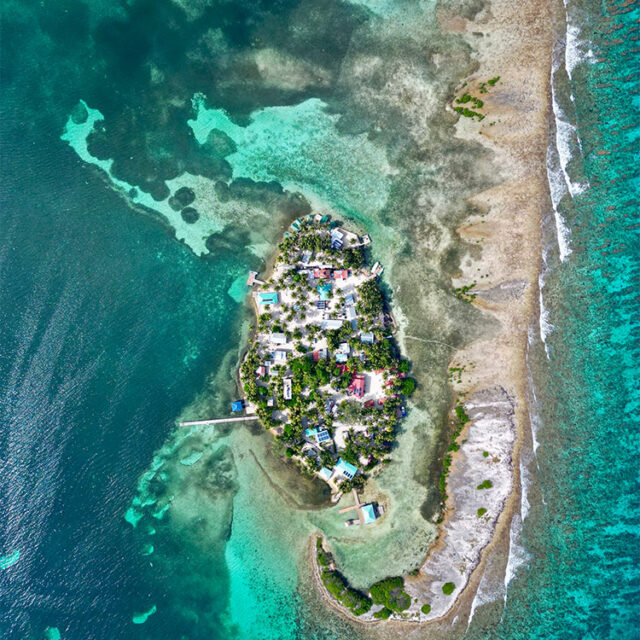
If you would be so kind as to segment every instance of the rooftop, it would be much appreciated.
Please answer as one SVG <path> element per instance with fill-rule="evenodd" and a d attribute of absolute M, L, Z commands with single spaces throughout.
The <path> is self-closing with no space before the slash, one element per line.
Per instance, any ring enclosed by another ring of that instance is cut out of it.
<path fill-rule="evenodd" d="M 338 462 L 334 468 L 334 473 L 341 475 L 349 479 L 351 479 L 357 474 L 358 470 L 355 466 L 347 462 L 340 458 Z"/>
<path fill-rule="evenodd" d="M 377 518 L 377 516 L 373 504 L 366 504 L 361 507 L 362 512 L 364 519 L 364 523 L 367 524 L 374 522 Z"/>

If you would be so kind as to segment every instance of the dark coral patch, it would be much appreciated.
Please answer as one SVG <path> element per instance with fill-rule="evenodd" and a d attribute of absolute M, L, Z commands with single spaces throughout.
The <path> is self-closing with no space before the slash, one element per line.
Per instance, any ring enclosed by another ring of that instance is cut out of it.
<path fill-rule="evenodd" d="M 185 207 L 181 212 L 181 216 L 183 220 L 187 223 L 192 224 L 196 222 L 199 218 L 199 214 L 197 210 L 193 207 Z"/>

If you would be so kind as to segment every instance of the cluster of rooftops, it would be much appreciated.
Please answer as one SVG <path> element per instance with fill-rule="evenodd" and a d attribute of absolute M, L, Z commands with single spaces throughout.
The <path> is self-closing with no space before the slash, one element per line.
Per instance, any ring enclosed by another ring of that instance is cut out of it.
<path fill-rule="evenodd" d="M 314 474 L 329 484 L 336 494 L 340 494 L 340 486 L 345 482 L 351 482 L 362 471 L 340 455 L 353 425 L 340 425 L 332 421 L 339 416 L 338 405 L 348 398 L 364 406 L 382 405 L 387 397 L 382 370 L 367 373 L 364 346 L 375 345 L 378 339 L 369 322 L 365 323 L 366 330 L 359 330 L 358 296 L 361 284 L 381 273 L 382 268 L 377 262 L 374 270 L 367 271 L 362 264 L 349 265 L 340 255 L 349 249 L 359 251 L 371 241 L 331 224 L 327 235 L 328 216 L 311 216 L 295 221 L 285 238 L 300 238 L 299 245 L 290 240 L 285 258 L 276 263 L 273 274 L 266 283 L 258 280 L 256 272 L 250 272 L 248 284 L 262 286 L 252 293 L 259 320 L 252 351 L 258 366 L 248 372 L 250 380 L 255 378 L 258 387 L 280 390 L 266 400 L 268 414 L 256 407 L 258 414 L 272 420 L 267 424 L 281 437 L 292 412 L 288 403 L 300 402 L 300 396 L 307 398 L 310 392 L 295 393 L 293 389 L 295 372 L 291 370 L 292 363 L 303 358 L 316 365 L 325 362 L 337 380 L 350 376 L 338 389 L 328 382 L 320 386 L 325 418 L 310 424 L 303 418 L 300 450 L 294 455 L 302 464 L 315 457 Z M 304 233 L 308 236 L 322 235 L 322 249 L 316 250 L 305 248 Z M 330 458 L 323 452 L 336 450 L 332 465 L 326 464 Z M 343 337 L 337 344 L 329 339 L 329 332 Z M 360 461 L 365 468 L 372 456 L 360 456 Z M 365 516 L 365 523 L 376 519 L 373 507 L 369 519 Z M 359 368 L 346 366 L 355 361 L 363 362 Z M 381 328 L 386 329 L 380 308 Z"/>

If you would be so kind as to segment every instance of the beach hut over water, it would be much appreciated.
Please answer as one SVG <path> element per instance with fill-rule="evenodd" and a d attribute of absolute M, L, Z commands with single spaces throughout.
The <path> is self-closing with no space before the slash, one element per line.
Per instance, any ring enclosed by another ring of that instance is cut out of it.
<path fill-rule="evenodd" d="M 373 504 L 366 504 L 361 507 L 362 513 L 364 520 L 364 524 L 369 524 L 373 522 L 377 519 L 377 515 Z"/>

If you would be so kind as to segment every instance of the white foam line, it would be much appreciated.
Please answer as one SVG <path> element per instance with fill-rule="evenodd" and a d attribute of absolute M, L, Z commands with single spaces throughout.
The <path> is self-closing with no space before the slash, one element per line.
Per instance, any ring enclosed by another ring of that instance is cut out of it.
<path fill-rule="evenodd" d="M 545 305 L 543 292 L 545 284 L 548 265 L 547 267 L 546 251 L 543 251 L 543 265 L 538 279 L 539 283 L 539 303 L 540 307 L 539 322 L 539 327 L 540 337 L 544 347 L 547 360 L 550 358 L 549 348 L 547 344 L 547 338 L 554 329 L 555 328 L 550 320 L 549 312 Z"/>
<path fill-rule="evenodd" d="M 569 242 L 570 232 L 558 209 L 559 204 L 563 197 L 568 193 L 567 183 L 560 168 L 555 169 L 554 164 L 553 150 L 551 144 L 547 150 L 547 159 L 546 166 L 555 224 L 557 240 L 561 262 L 565 262 L 568 256 L 571 252 L 571 248 Z"/>
<path fill-rule="evenodd" d="M 519 569 L 527 563 L 529 555 L 521 544 L 522 520 L 520 514 L 514 514 L 512 519 L 510 528 L 509 549 L 507 564 L 504 579 L 504 586 L 505 588 L 504 597 L 505 609 L 508 596 L 508 586 L 515 577 Z"/>
<path fill-rule="evenodd" d="M 569 78 L 573 80 L 573 72 L 578 65 L 582 62 L 596 63 L 597 60 L 592 50 L 585 41 L 581 37 L 580 20 L 575 20 L 570 11 L 567 1 L 563 0 L 566 18 L 565 67 Z M 573 102 L 573 94 L 571 98 Z"/>

